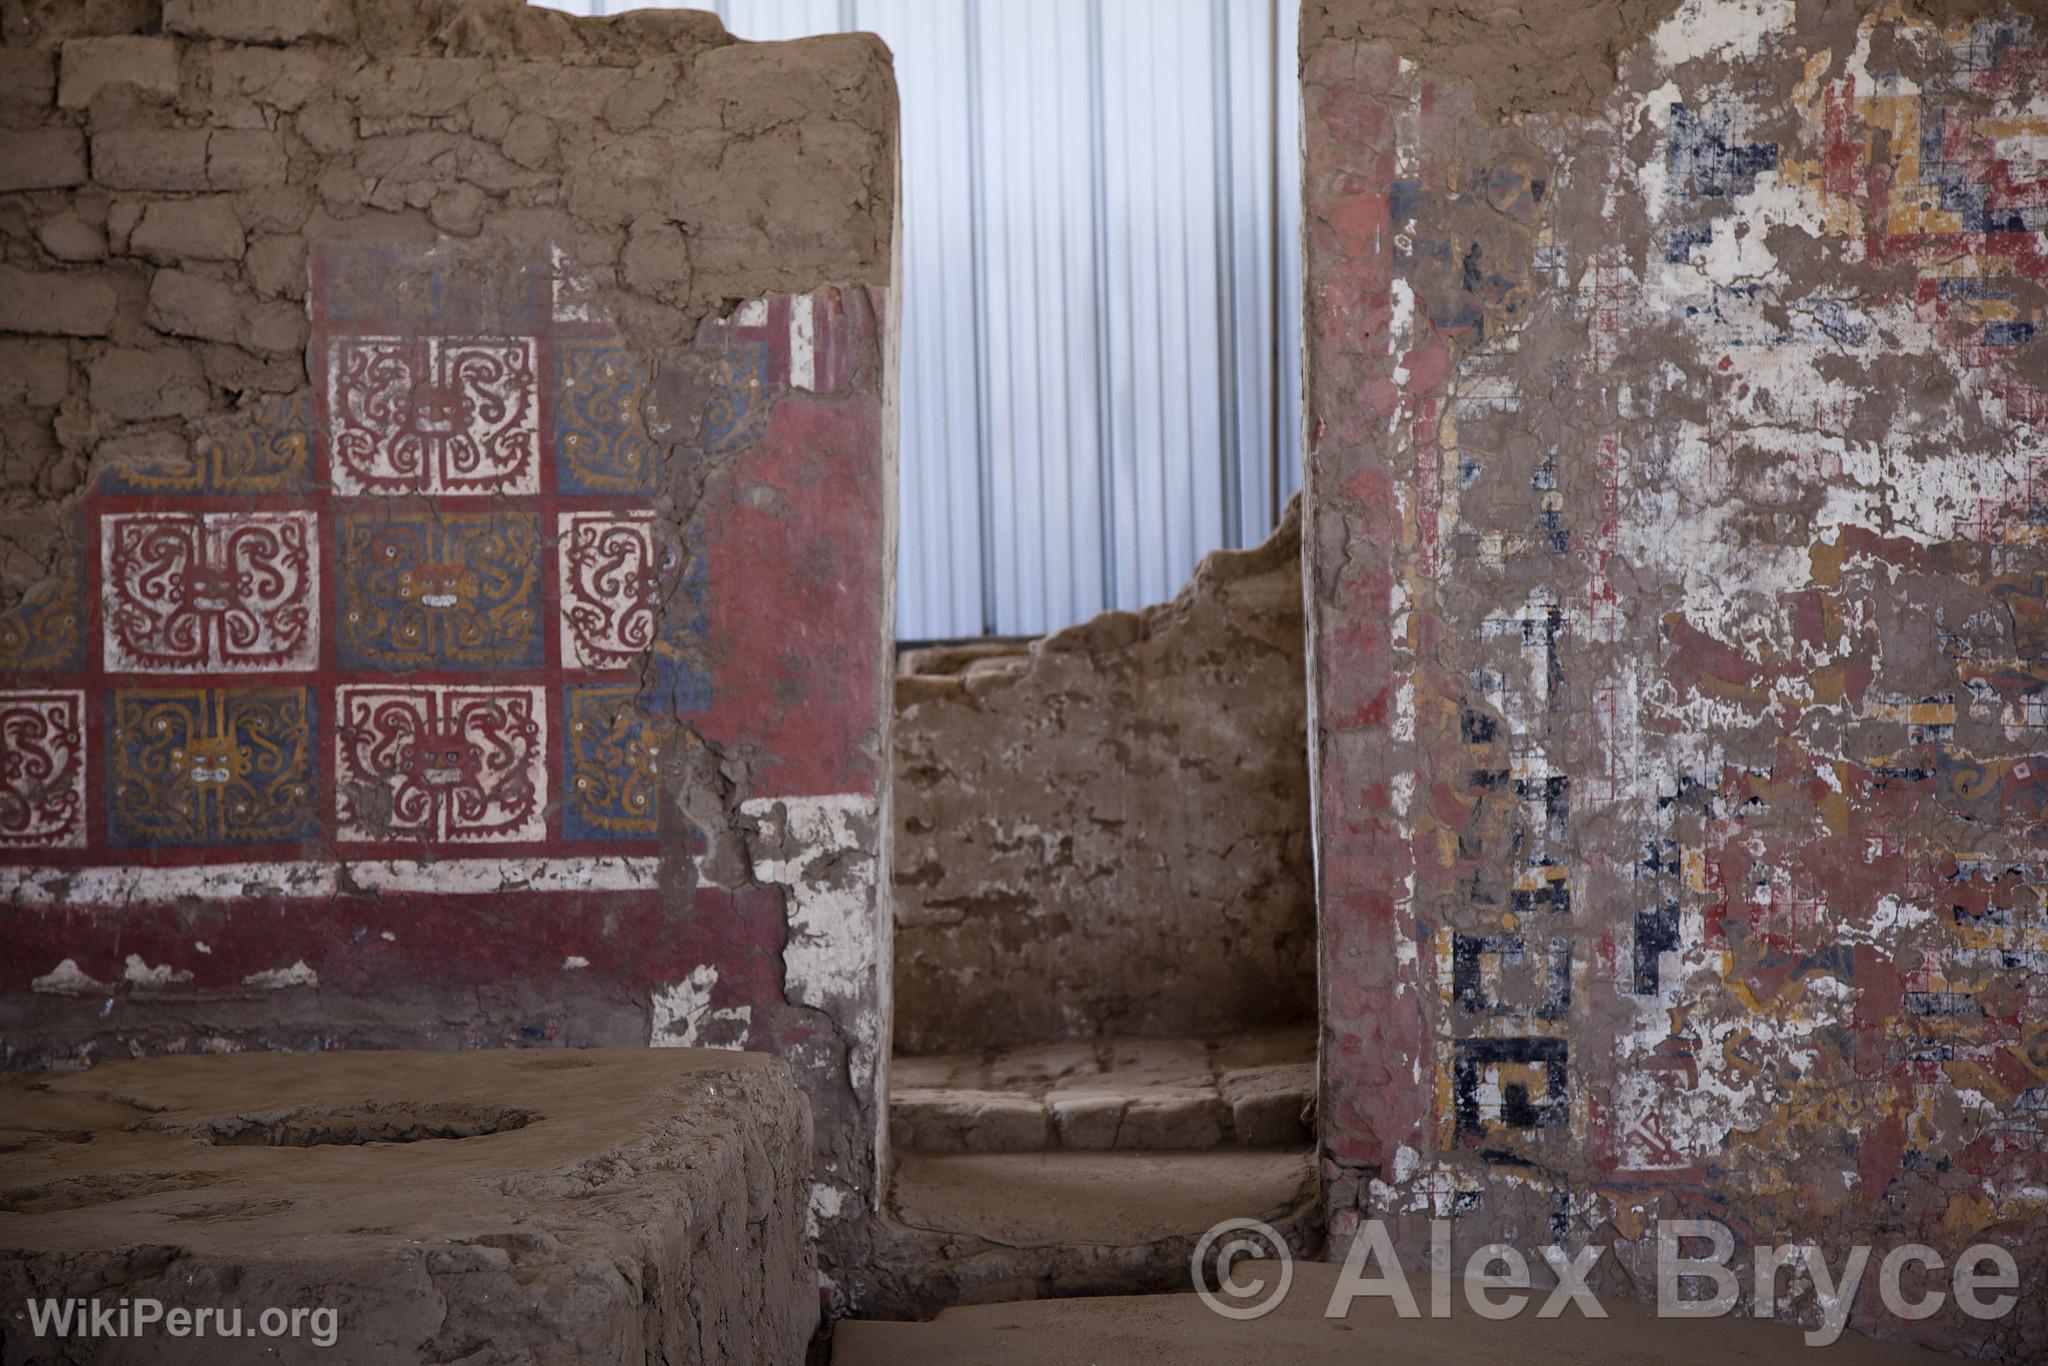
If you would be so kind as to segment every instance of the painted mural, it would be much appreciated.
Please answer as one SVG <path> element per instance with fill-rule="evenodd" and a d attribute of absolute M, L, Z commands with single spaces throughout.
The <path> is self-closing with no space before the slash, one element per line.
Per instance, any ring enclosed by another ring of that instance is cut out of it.
<path fill-rule="evenodd" d="M 173 466 L 106 461 L 77 507 L 75 574 L 26 594 L 0 622 L 0 894 L 10 908 L 5 969 L 23 1020 L 7 1032 L 11 1065 L 78 1064 L 127 1053 L 381 1046 L 695 1045 L 768 1049 L 793 1062 L 819 1108 L 818 1217 L 858 1232 L 871 1194 L 881 1052 L 876 848 L 887 618 L 879 296 L 848 288 L 742 303 L 660 360 L 601 317 L 589 282 L 552 249 L 330 242 L 311 256 L 309 390 L 244 411 Z"/>
<path fill-rule="evenodd" d="M 1622 64 L 1620 88 L 1594 112 L 1487 122 L 1467 91 L 1384 47 L 1332 41 L 1308 52 L 1313 570 L 1316 577 L 1326 996 L 1324 1139 L 1333 1232 L 1375 1215 L 1416 1221 L 1455 1220 L 1461 1249 L 1495 1240 L 1615 1245 L 1614 1288 L 1649 1283 L 1651 1221 L 1680 1214 L 1721 1219 L 1744 1244 L 1997 1241 L 2036 1283 L 2048 1264 L 2048 617 L 2048 35 L 2016 16 L 1939 26 L 1894 5 L 1817 17 L 1787 4 L 1689 0 Z M 1947 1317 L 1879 1330 L 2009 1356 L 2048 1337 L 2039 1305 L 1998 1326 Z M 1789 1290 L 1794 1318 L 1814 1305 L 1803 1281 Z"/>
<path fill-rule="evenodd" d="M 554 298 L 549 267 L 487 274 L 459 258 L 337 245 L 315 261 L 313 309 L 320 382 L 309 402 L 277 403 L 237 440 L 210 443 L 186 471 L 112 470 L 83 507 L 84 573 L 65 591 L 17 607 L 5 651 L 15 686 L 0 696 L 9 744 L 0 815 L 9 851 L 51 851 L 59 868 L 137 849 L 192 862 L 435 855 L 458 850 L 557 858 L 651 851 L 657 823 L 650 761 L 659 724 L 712 708 L 701 555 L 655 520 L 655 458 L 633 364 L 612 329 Z M 719 412 L 713 442 L 768 403 L 761 381 L 771 334 L 788 350 L 789 310 L 811 300 L 755 305 L 703 346 L 701 390 Z"/>

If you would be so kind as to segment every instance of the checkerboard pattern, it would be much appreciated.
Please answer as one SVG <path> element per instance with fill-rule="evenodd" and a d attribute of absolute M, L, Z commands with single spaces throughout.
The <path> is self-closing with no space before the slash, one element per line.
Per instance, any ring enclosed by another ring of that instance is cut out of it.
<path fill-rule="evenodd" d="M 421 844 L 510 854 L 651 842 L 657 829 L 656 745 L 663 716 L 709 709 L 713 688 L 704 660 L 706 568 L 654 502 L 662 460 L 714 458 L 756 438 L 765 422 L 770 364 L 788 368 L 791 301 L 750 305 L 706 342 L 652 367 L 631 353 L 549 252 L 517 260 L 333 244 L 314 253 L 312 306 L 315 385 L 311 392 L 257 406 L 236 429 L 171 467 L 109 470 L 83 503 L 76 574 L 35 588 L 0 616 L 0 860 L 77 859 L 163 847 L 194 861 L 300 856 L 316 843 L 344 856 L 417 855 Z"/>

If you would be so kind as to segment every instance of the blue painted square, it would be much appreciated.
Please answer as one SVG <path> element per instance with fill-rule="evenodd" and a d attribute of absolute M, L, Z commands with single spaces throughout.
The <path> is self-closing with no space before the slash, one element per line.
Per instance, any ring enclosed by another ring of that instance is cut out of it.
<path fill-rule="evenodd" d="M 81 538 L 77 533 L 78 520 L 74 515 L 72 548 L 60 571 L 40 583 L 28 585 L 18 601 L 0 615 L 0 674 L 18 677 L 29 674 L 71 672 L 82 666 L 86 589 Z"/>
<path fill-rule="evenodd" d="M 559 487 L 563 492 L 602 493 L 644 492 L 652 488 L 661 453 L 645 428 L 646 376 L 643 368 L 616 338 L 559 338 L 556 343 L 555 441 Z"/>
<path fill-rule="evenodd" d="M 702 663 L 708 648 L 708 629 L 705 605 L 707 578 L 703 555 L 692 556 L 680 585 L 661 616 L 661 629 L 651 655 L 651 665 L 640 703 L 643 709 L 660 716 L 708 711 L 713 704 L 710 674 Z"/>
<path fill-rule="evenodd" d="M 99 488 L 112 493 L 272 493 L 301 491 L 312 486 L 312 455 L 316 440 L 311 393 L 303 390 L 291 395 L 273 396 L 234 417 L 227 427 L 197 439 L 188 458 L 167 459 L 162 465 L 104 464 L 99 477 Z"/>
<path fill-rule="evenodd" d="M 620 840 L 651 838 L 657 831 L 660 786 L 655 764 L 658 735 L 656 723 L 640 709 L 638 689 L 632 685 L 571 687 L 564 691 L 563 794 L 561 813 L 563 837 L 570 839 Z"/>
<path fill-rule="evenodd" d="M 339 518 L 337 530 L 339 592 L 338 659 L 342 667 L 390 672 L 427 668 L 471 670 L 539 667 L 544 659 L 541 619 L 542 550 L 539 524 L 533 514 L 509 511 L 457 513 L 417 504 L 392 505 L 388 500 L 364 500 Z"/>
<path fill-rule="evenodd" d="M 240 687 L 120 690 L 106 694 L 108 840 L 117 847 L 210 846 L 302 841 L 318 835 L 316 703 L 305 688 Z"/>

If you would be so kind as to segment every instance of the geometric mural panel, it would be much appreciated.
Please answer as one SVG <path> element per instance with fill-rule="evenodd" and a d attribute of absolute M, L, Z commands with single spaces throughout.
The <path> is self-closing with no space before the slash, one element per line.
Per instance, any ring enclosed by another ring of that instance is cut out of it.
<path fill-rule="evenodd" d="M 310 253 L 311 385 L 249 399 L 178 436 L 157 432 L 107 452 L 62 539 L 69 551 L 0 610 L 0 863 L 80 866 L 86 850 L 179 849 L 179 863 L 335 858 L 336 849 L 398 858 L 422 843 L 533 857 L 554 840 L 648 845 L 659 835 L 659 750 L 679 733 L 664 719 L 711 709 L 706 563 L 653 503 L 661 462 L 710 462 L 761 441 L 785 381 L 770 375 L 802 320 L 763 301 L 743 306 L 720 336 L 647 364 L 614 329 L 571 306 L 541 256 L 530 270 L 481 270 L 461 253 L 324 243 Z"/>
<path fill-rule="evenodd" d="M 72 690 L 0 690 L 0 848 L 55 848 L 83 846 L 86 840 L 86 803 L 84 745 L 85 709 L 83 692 Z"/>
<path fill-rule="evenodd" d="M 318 834 L 313 703 L 308 688 L 249 687 L 124 690 L 110 694 L 108 732 L 108 839 L 121 846 L 180 846 L 305 840 Z"/>
<path fill-rule="evenodd" d="M 663 588 L 662 566 L 656 544 L 653 512 L 563 512 L 558 527 L 562 655 L 565 663 L 599 669 L 628 667 L 653 644 Z"/>
<path fill-rule="evenodd" d="M 1527 1130 L 1562 1125 L 1569 1115 L 1568 1044 L 1564 1039 L 1542 1037 L 1456 1039 L 1453 1066 L 1453 1112 L 1458 1135 L 1483 1136 L 1500 1129 Z"/>
<path fill-rule="evenodd" d="M 39 583 L 29 584 L 12 607 L 0 612 L 0 671 L 14 674 L 30 672 L 65 672 L 79 666 L 85 619 L 85 581 L 79 556 L 74 552 L 66 556 L 61 570 Z"/>
<path fill-rule="evenodd" d="M 532 494 L 539 492 L 538 389 L 535 340 L 530 337 L 437 337 L 341 336 L 330 341 L 326 378 L 331 481 L 341 494 L 456 493 Z"/>
<path fill-rule="evenodd" d="M 311 454 L 314 443 L 311 392 L 303 389 L 289 395 L 275 395 L 235 416 L 233 424 L 196 440 L 189 455 L 176 446 L 102 462 L 97 485 L 104 492 L 146 494 L 193 493 L 280 493 L 305 491 L 311 487 Z"/>
<path fill-rule="evenodd" d="M 648 492 L 653 488 L 659 450 L 646 431 L 642 409 L 646 396 L 642 370 L 620 340 L 610 337 L 563 339 L 556 346 L 557 379 L 555 418 L 560 486 L 566 491 L 597 493 Z"/>
<path fill-rule="evenodd" d="M 565 693 L 565 713 L 563 834 L 570 839 L 646 838 L 656 834 L 658 790 L 656 763 L 659 742 L 654 722 L 638 708 L 638 689 L 632 686 L 569 687 Z"/>
<path fill-rule="evenodd" d="M 309 669 L 317 659 L 318 570 L 314 554 L 314 514 L 309 511 L 192 513 L 152 511 L 104 514 L 100 523 L 104 668 L 109 672 L 236 672 Z"/>
<path fill-rule="evenodd" d="M 556 346 L 555 437 L 560 488 L 565 492 L 614 494 L 651 491 L 660 454 L 656 438 L 685 453 L 717 456 L 740 450 L 761 438 L 771 406 L 765 401 L 768 349 L 763 342 L 733 339 L 673 356 L 650 377 L 616 336 L 564 338 Z"/>
<path fill-rule="evenodd" d="M 346 685 L 338 688 L 334 707 L 338 838 L 345 841 L 430 840 L 496 842 L 534 841 L 545 837 L 547 719 L 542 690 L 534 686 Z"/>
<path fill-rule="evenodd" d="M 454 513 L 419 504 L 395 507 L 380 501 L 339 517 L 339 661 L 343 667 L 373 669 L 538 667 L 544 660 L 541 636 L 541 537 L 534 516 L 517 512 Z"/>

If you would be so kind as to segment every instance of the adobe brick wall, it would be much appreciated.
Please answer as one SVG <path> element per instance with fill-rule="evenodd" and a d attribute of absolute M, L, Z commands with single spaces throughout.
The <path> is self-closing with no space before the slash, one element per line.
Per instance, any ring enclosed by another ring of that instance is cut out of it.
<path fill-rule="evenodd" d="M 788 1058 L 811 1098 L 826 1279 L 842 1302 L 860 1298 L 860 1252 L 876 1178 L 888 990 L 882 886 L 893 485 L 894 90 L 886 50 L 858 35 L 768 46 L 733 42 L 707 13 L 648 12 L 589 22 L 500 0 L 117 0 L 6 5 L 0 70 L 0 880 L 6 905 L 0 1027 L 12 1068 L 207 1050 L 700 1044 L 761 1049 Z"/>
<path fill-rule="evenodd" d="M 1582 0 L 1479 10 L 1345 0 L 1304 9 L 1309 474 L 1307 500 L 1324 1000 L 1322 1146 L 1333 1235 L 1384 1216 L 1420 1265 L 1432 1216 L 1453 1220 L 1455 1260 L 1492 1241 L 1608 1246 L 1596 1285 L 1623 1296 L 1653 1284 L 1657 1219 L 1716 1217 L 1746 1245 L 1815 1241 L 1838 1269 L 1848 1246 L 2000 1244 L 2036 1289 L 2048 1271 L 2048 996 L 2047 664 L 2042 543 L 2048 512 L 2047 34 L 2028 5 L 1777 5 L 1715 0 Z M 1882 1313 L 1872 1266 L 1854 1324 L 1957 1351 L 2038 1360 L 2048 1343 L 2041 1295 L 1991 1324 L 1945 1310 L 1915 1324 Z M 1779 1313 L 1812 1321 L 1814 1290 L 1795 1277 Z"/>
<path fill-rule="evenodd" d="M 1245 1030 L 1306 1023 L 1315 1017 L 1313 870 L 1310 848 L 1299 518 L 1293 506 L 1264 545 L 1209 555 L 1174 601 L 1137 612 L 1113 612 L 1025 646 L 925 650 L 906 657 L 896 683 L 895 780 L 896 1046 L 899 1053 L 937 1053 L 1106 1036 L 1223 1036 Z"/>

